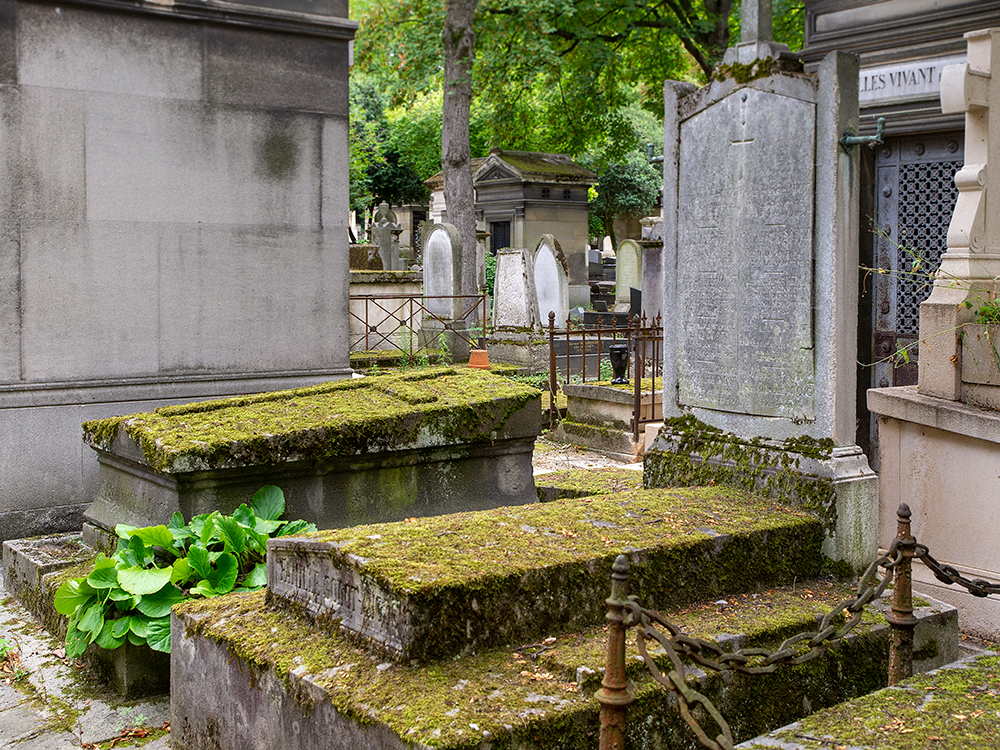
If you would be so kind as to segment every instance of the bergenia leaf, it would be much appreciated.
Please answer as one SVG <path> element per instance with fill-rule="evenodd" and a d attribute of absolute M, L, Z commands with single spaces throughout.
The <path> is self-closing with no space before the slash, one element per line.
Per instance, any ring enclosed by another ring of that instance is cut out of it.
<path fill-rule="evenodd" d="M 149 620 L 146 639 L 150 648 L 156 651 L 170 653 L 171 647 L 170 615 Z"/>
<path fill-rule="evenodd" d="M 118 636 L 114 635 L 114 625 L 116 621 L 106 621 L 100 634 L 96 637 L 95 642 L 101 647 L 109 650 L 117 648 L 123 644 L 125 640 L 125 634 Z"/>
<path fill-rule="evenodd" d="M 188 552 L 187 560 L 191 568 L 200 579 L 207 579 L 211 574 L 211 568 L 208 551 L 203 546 L 197 545 L 193 545 Z"/>
<path fill-rule="evenodd" d="M 73 615 L 79 606 L 89 601 L 95 594 L 94 589 L 88 585 L 85 590 L 81 590 L 81 584 L 86 579 L 72 579 L 63 583 L 56 592 L 54 599 L 56 611 L 65 616 Z"/>
<path fill-rule="evenodd" d="M 267 585 L 267 580 L 266 563 L 258 563 L 246 578 L 241 586 L 248 590 L 255 590 Z"/>
<path fill-rule="evenodd" d="M 96 569 L 88 575 L 86 580 L 89 585 L 96 589 L 117 589 L 119 585 L 117 576 L 119 571 L 114 567 L 102 567 Z"/>
<path fill-rule="evenodd" d="M 247 536 L 246 531 L 237 521 L 229 517 L 220 517 L 215 521 L 218 531 L 227 551 L 238 557 L 242 555 L 246 547 Z"/>
<path fill-rule="evenodd" d="M 215 566 L 214 575 L 207 578 L 217 593 L 222 594 L 229 592 L 234 587 L 238 572 L 238 562 L 235 556 L 227 552 L 223 552 L 216 561 Z"/>
<path fill-rule="evenodd" d="M 175 537 L 167 527 L 163 525 L 159 525 L 135 529 L 130 536 L 140 538 L 147 547 L 158 546 L 167 549 L 171 549 L 174 543 Z"/>
<path fill-rule="evenodd" d="M 132 594 L 143 596 L 158 591 L 169 583 L 173 568 L 148 569 L 137 567 L 118 569 L 118 581 L 122 589 Z"/>
<path fill-rule="evenodd" d="M 256 518 L 253 512 L 248 508 L 246 504 L 241 504 L 233 514 L 232 518 L 242 525 L 249 528 L 254 528 Z"/>
<path fill-rule="evenodd" d="M 283 492 L 279 487 L 272 485 L 264 485 L 254 494 L 251 504 L 251 509 L 258 519 L 267 520 L 276 520 L 285 512 L 285 500 Z"/>
<path fill-rule="evenodd" d="M 159 618 L 170 614 L 171 607 L 185 599 L 184 593 L 174 586 L 165 586 L 160 591 L 142 597 L 136 606 L 139 612 L 151 618 Z"/>

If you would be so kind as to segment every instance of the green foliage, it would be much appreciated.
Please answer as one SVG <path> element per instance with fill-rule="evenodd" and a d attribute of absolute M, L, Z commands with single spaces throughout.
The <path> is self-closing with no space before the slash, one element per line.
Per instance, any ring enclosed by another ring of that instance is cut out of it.
<path fill-rule="evenodd" d="M 634 160 L 609 166 L 599 174 L 595 197 L 590 202 L 590 211 L 602 221 L 605 234 L 611 235 L 613 244 L 617 247 L 613 230 L 613 223 L 616 216 L 639 217 L 645 215 L 655 207 L 659 194 L 661 177 L 655 168 L 643 161 Z"/>
<path fill-rule="evenodd" d="M 89 576 L 68 580 L 55 592 L 55 609 L 70 618 L 66 639 L 66 655 L 72 658 L 81 655 L 92 642 L 106 649 L 118 648 L 127 640 L 134 645 L 147 645 L 156 651 L 170 652 L 170 610 L 173 605 L 192 597 L 213 597 L 233 591 L 251 591 L 266 586 L 266 541 L 270 538 L 317 530 L 315 525 L 299 520 L 287 522 L 279 520 L 286 507 L 281 489 L 268 484 L 256 492 L 249 508 L 243 503 L 230 517 L 214 512 L 193 517 L 187 525 L 179 512 L 173 515 L 168 525 L 138 528 L 120 524 L 115 528 L 119 538 L 116 554 L 109 558 L 100 553 Z"/>
<path fill-rule="evenodd" d="M 485 283 L 486 291 L 492 299 L 494 295 L 497 256 L 491 253 L 487 253 L 484 260 L 485 268 Z"/>

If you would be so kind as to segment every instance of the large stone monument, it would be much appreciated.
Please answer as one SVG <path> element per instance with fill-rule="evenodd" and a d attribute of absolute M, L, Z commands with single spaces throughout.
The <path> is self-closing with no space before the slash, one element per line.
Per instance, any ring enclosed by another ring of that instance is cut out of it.
<path fill-rule="evenodd" d="M 420 333 L 420 346 L 439 348 L 444 344 L 455 357 L 468 359 L 470 345 L 465 337 L 470 323 L 474 321 L 474 315 L 466 315 L 472 301 L 461 299 L 462 259 L 461 240 L 456 229 L 452 224 L 432 224 L 425 236 L 423 247 L 424 306 L 425 310 Z"/>
<path fill-rule="evenodd" d="M 402 231 L 402 227 L 397 221 L 396 215 L 391 209 L 388 204 L 383 202 L 379 206 L 374 215 L 370 233 L 373 242 L 378 249 L 384 270 L 394 271 L 403 270 L 400 257 L 399 236 Z"/>
<path fill-rule="evenodd" d="M 825 59 L 817 77 L 802 75 L 800 64 L 770 40 L 770 1 L 744 2 L 744 40 L 728 53 L 716 81 L 692 94 L 673 82 L 665 87 L 664 238 L 664 415 L 668 422 L 646 462 L 647 481 L 670 484 L 693 479 L 741 482 L 811 507 L 827 521 L 829 554 L 857 566 L 866 565 L 876 551 L 876 479 L 855 439 L 859 168 L 857 158 L 838 145 L 842 134 L 857 127 L 857 59 L 837 52 Z M 691 431 L 699 431 L 705 440 L 691 441 Z"/>
<path fill-rule="evenodd" d="M 639 244 L 635 240 L 625 239 L 620 242 L 616 254 L 616 278 L 615 313 L 629 313 L 631 309 L 631 289 L 642 290 L 642 251 Z"/>
<path fill-rule="evenodd" d="M 547 324 L 549 312 L 554 312 L 556 321 L 560 326 L 564 325 L 569 313 L 569 267 L 561 246 L 554 236 L 547 234 L 542 236 L 535 250 L 533 258 L 533 271 L 535 291 L 537 296 L 539 318 L 543 325 Z"/>
<path fill-rule="evenodd" d="M 941 105 L 943 113 L 965 113 L 965 166 L 954 176 L 959 195 L 947 236 L 947 249 L 933 278 L 933 293 L 920 307 L 918 385 L 868 390 L 868 405 L 878 415 L 881 455 L 879 541 L 883 546 L 892 541 L 895 508 L 903 501 L 911 507 L 914 533 L 937 559 L 968 579 L 1000 580 L 1000 555 L 995 537 L 1000 515 L 995 499 L 1000 489 L 1000 358 L 1000 329 L 988 319 L 1000 272 L 1000 118 L 991 111 L 1000 105 L 1000 28 L 966 34 L 968 50 L 967 63 L 945 67 L 941 84 Z M 924 566 L 914 566 L 914 583 L 958 607 L 962 630 L 993 640 L 1000 637 L 1000 604 L 991 599 L 974 599 L 956 587 L 944 587 Z"/>
<path fill-rule="evenodd" d="M 348 343 L 348 46 L 357 24 L 347 19 L 347 2 L 285 0 L 130 2 L 83 0 L 60 6 L 29 0 L 2 0 L 0 9 L 0 539 L 78 528 L 97 484 L 98 466 L 80 439 L 79 423 L 167 404 L 239 393 L 302 386 L 350 374 Z"/>

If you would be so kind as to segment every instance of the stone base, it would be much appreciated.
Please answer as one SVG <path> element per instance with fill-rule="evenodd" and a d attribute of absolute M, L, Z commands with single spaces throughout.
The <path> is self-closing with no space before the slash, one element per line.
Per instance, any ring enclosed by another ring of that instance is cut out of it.
<path fill-rule="evenodd" d="M 512 332 L 493 331 L 487 338 L 487 348 L 492 363 L 501 363 L 514 365 L 528 373 L 544 372 L 549 370 L 549 345 L 547 336 L 543 337 L 542 333 Z"/>
<path fill-rule="evenodd" d="M 627 430 L 631 430 L 631 422 L 634 410 L 634 392 L 631 387 L 621 388 L 592 384 L 566 384 L 561 388 L 567 397 L 567 411 L 571 420 Z M 647 392 L 641 395 L 640 404 L 640 418 L 644 420 L 662 420 L 662 392 L 651 394 Z"/>
<path fill-rule="evenodd" d="M 691 416 L 667 421 L 650 449 L 645 454 L 644 481 L 647 487 L 687 486 L 717 483 L 744 488 L 804 509 L 820 517 L 826 525 L 827 537 L 823 552 L 833 559 L 846 562 L 856 571 L 864 570 L 877 555 L 878 481 L 859 446 L 831 447 L 830 442 L 800 438 L 783 441 L 747 440 L 700 423 Z"/>
<path fill-rule="evenodd" d="M 880 415 L 879 428 L 881 464 L 878 540 L 885 549 L 895 536 L 897 507 L 904 502 L 911 508 L 911 531 L 939 562 L 969 573 L 965 576 L 1000 582 L 1000 553 L 994 531 L 1000 521 L 1000 509 L 995 502 L 1000 485 L 1000 413 L 924 395 L 911 386 L 868 390 L 868 408 Z M 963 628 L 990 641 L 1000 641 L 1000 602 L 974 598 L 956 586 L 944 587 L 935 582 L 921 564 L 914 563 L 914 581 L 958 607 Z"/>
<path fill-rule="evenodd" d="M 632 462 L 640 460 L 642 445 L 635 442 L 632 438 L 632 433 L 619 428 L 603 427 L 564 419 L 552 430 L 547 434 L 547 438 L 554 442 L 583 446 L 620 460 Z"/>

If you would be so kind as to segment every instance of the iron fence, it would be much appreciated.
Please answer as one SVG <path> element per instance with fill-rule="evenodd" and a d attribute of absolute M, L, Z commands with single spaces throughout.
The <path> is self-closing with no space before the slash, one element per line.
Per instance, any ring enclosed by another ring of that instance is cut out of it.
<path fill-rule="evenodd" d="M 801 632 L 788 638 L 774 651 L 758 648 L 744 648 L 727 653 L 716 643 L 688 636 L 659 613 L 642 607 L 637 596 L 628 596 L 629 565 L 626 556 L 620 555 L 614 563 L 607 618 L 609 625 L 607 660 L 602 686 L 594 696 L 601 705 L 600 750 L 624 750 L 625 710 L 631 701 L 625 667 L 626 632 L 635 628 L 638 650 L 653 679 L 677 694 L 681 714 L 704 748 L 712 750 L 733 750 L 734 740 L 729 725 L 714 704 L 687 681 L 687 661 L 703 669 L 722 672 L 727 670 L 752 675 L 773 673 L 782 665 L 798 665 L 823 655 L 826 646 L 846 637 L 862 619 L 864 607 L 881 597 L 891 581 L 893 585 L 892 605 L 885 617 L 891 629 L 888 683 L 892 686 L 913 675 L 913 630 L 918 621 L 913 615 L 911 575 L 913 558 L 923 561 L 943 584 L 958 584 L 977 597 L 1000 592 L 1000 586 L 978 579 L 965 579 L 952 567 L 939 564 L 911 534 L 909 507 L 903 503 L 897 511 L 897 534 L 887 554 L 875 559 L 860 578 L 856 597 L 835 605 L 821 621 L 818 630 Z M 691 711 L 699 705 L 719 730 L 712 738 Z M 646 648 L 650 640 L 662 649 L 669 665 L 663 671 Z M 849 618 L 839 627 L 834 623 L 845 611 Z M 877 574 L 880 568 L 884 571 L 880 579 Z"/>
<path fill-rule="evenodd" d="M 485 339 L 488 332 L 488 295 L 484 293 L 479 295 L 350 295 L 350 348 L 351 352 L 383 350 L 403 352 L 411 359 L 423 353 L 431 353 L 443 347 L 437 345 L 446 333 L 451 333 L 473 348 L 485 348 Z M 436 302 L 460 302 L 456 316 L 450 319 L 430 308 Z M 423 324 L 431 320 L 438 325 L 428 327 Z"/>
<path fill-rule="evenodd" d="M 555 329 L 555 313 L 550 311 L 548 320 L 550 395 L 550 421 L 553 425 L 558 412 L 555 404 L 560 374 L 567 383 L 574 379 L 584 384 L 588 379 L 588 358 L 591 362 L 591 381 L 607 380 L 600 367 L 612 344 L 624 342 L 628 345 L 630 356 L 627 376 L 633 380 L 633 411 L 630 428 L 637 443 L 642 425 L 661 420 L 656 415 L 655 403 L 662 388 L 662 361 L 663 329 L 661 315 L 649 321 L 645 315 L 635 317 L 626 325 L 603 325 L 599 316 L 596 325 L 589 326 L 567 318 L 564 329 Z M 649 409 L 643 409 L 643 399 L 648 396 Z M 557 353 L 557 348 L 562 349 L 562 354 Z"/>

